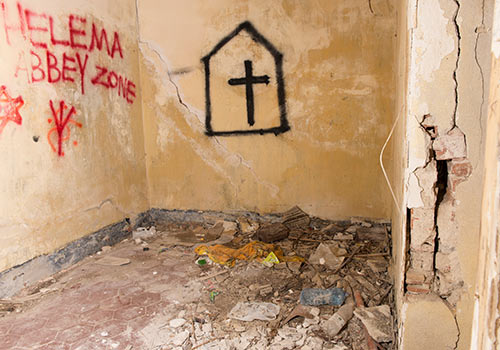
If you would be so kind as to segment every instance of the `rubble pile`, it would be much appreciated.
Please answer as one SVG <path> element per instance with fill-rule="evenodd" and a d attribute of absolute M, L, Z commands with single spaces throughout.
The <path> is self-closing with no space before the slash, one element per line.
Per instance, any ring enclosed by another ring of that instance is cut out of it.
<path fill-rule="evenodd" d="M 392 314 L 392 283 L 388 273 L 390 253 L 390 228 L 387 222 L 371 222 L 356 218 L 346 221 L 332 222 L 310 217 L 296 206 L 271 223 L 243 217 L 236 220 L 196 223 L 157 223 L 158 236 L 149 244 L 160 244 L 167 252 L 186 246 L 185 241 L 190 241 L 193 248 L 192 260 L 199 265 L 199 280 L 203 281 L 200 301 L 183 306 L 184 322 L 176 321 L 160 330 L 169 336 L 162 349 L 270 349 L 274 350 L 297 349 L 393 349 L 394 328 Z M 184 237 L 177 245 L 171 237 Z M 197 242 L 187 239 L 190 234 L 196 236 Z"/>

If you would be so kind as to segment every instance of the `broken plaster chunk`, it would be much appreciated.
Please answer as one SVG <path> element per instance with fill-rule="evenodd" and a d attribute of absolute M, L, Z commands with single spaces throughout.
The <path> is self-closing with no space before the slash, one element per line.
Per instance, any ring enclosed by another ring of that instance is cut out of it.
<path fill-rule="evenodd" d="M 255 320 L 260 320 L 267 321 L 274 320 L 279 313 L 280 309 L 278 305 L 272 303 L 260 302 L 238 302 L 229 313 L 228 317 L 242 321 L 249 322 Z"/>
<path fill-rule="evenodd" d="M 184 331 L 179 333 L 172 339 L 172 343 L 177 346 L 184 344 L 184 343 L 188 338 L 190 334 L 189 331 Z"/>
<path fill-rule="evenodd" d="M 356 308 L 353 313 L 360 319 L 366 328 L 368 332 L 373 339 L 378 342 L 388 342 L 392 341 L 393 335 L 393 324 L 391 312 L 389 305 L 381 305 L 381 306 L 362 308 Z"/>
<path fill-rule="evenodd" d="M 438 137 L 434 140 L 433 144 L 433 148 L 435 152 L 437 160 L 446 160 L 462 158 L 466 158 L 467 156 L 466 143 L 465 136 L 461 130 L 457 127 L 454 128 L 444 135 Z"/>
<path fill-rule="evenodd" d="M 238 219 L 238 223 L 242 233 L 246 234 L 249 233 L 253 233 L 259 228 L 259 224 L 246 218 L 243 217 Z"/>
<path fill-rule="evenodd" d="M 177 328 L 183 326 L 186 322 L 186 320 L 181 318 L 176 318 L 178 319 L 174 319 L 169 322 L 169 326 L 173 328 Z"/>
<path fill-rule="evenodd" d="M 437 168 L 437 164 L 435 160 L 431 160 L 423 167 L 417 168 L 414 172 L 415 177 L 417 178 L 418 186 L 415 190 L 418 190 L 422 201 L 422 206 L 425 208 L 434 208 L 436 202 L 437 194 L 435 188 L 437 181 L 438 173 Z"/>
<path fill-rule="evenodd" d="M 312 264 L 317 264 L 324 265 L 328 268 L 332 270 L 336 270 L 340 266 L 344 260 L 343 254 L 344 255 L 348 254 L 346 250 L 338 247 L 339 246 L 333 244 L 329 245 L 321 243 L 313 254 L 309 258 L 309 262 Z"/>

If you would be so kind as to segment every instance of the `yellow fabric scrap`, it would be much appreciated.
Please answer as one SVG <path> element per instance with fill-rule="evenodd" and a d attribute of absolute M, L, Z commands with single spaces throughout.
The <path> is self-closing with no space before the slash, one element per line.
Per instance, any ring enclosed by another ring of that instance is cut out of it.
<path fill-rule="evenodd" d="M 244 260 L 249 261 L 256 260 L 261 262 L 272 253 L 279 262 L 303 262 L 304 258 L 297 256 L 285 256 L 282 250 L 279 246 L 258 241 L 253 241 L 240 248 L 235 249 L 222 245 L 217 245 L 209 246 L 203 245 L 196 247 L 195 252 L 199 255 L 208 255 L 209 258 L 216 263 L 233 267 L 236 260 Z"/>

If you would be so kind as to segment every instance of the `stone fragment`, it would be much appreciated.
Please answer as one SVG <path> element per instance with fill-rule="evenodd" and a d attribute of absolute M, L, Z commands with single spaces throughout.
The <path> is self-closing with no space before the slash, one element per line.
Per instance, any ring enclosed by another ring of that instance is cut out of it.
<path fill-rule="evenodd" d="M 390 342 L 393 338 L 393 322 L 390 307 L 387 305 L 382 305 L 380 306 L 363 308 L 363 307 L 354 309 L 354 313 L 362 322 L 373 339 L 378 342 Z"/>

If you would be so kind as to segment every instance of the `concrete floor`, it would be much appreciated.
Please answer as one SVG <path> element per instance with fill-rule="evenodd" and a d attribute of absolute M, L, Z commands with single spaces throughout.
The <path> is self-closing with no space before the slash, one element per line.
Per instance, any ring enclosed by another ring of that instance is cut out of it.
<path fill-rule="evenodd" d="M 318 228 L 301 237 L 303 241 L 288 239 L 278 242 L 286 254 L 294 251 L 301 256 L 308 256 L 314 252 L 320 241 L 334 242 L 339 236 L 351 236 L 357 239 L 335 241 L 349 252 L 357 251 L 382 263 L 382 270 L 367 267 L 370 260 L 361 254 L 335 274 L 325 266 L 304 264 L 299 268 L 283 263 L 269 267 L 257 262 L 239 261 L 233 269 L 215 264 L 200 266 L 195 263 L 197 257 L 193 250 L 193 240 L 186 244 L 186 236 L 203 241 L 200 232 L 212 232 L 199 224 L 192 226 L 185 224 L 168 228 L 142 243 L 129 239 L 94 255 L 34 286 L 27 288 L 11 301 L 9 313 L 4 303 L 0 318 L 0 350 L 106 350 L 171 349 L 178 350 L 201 349 L 273 349 L 333 349 L 337 350 L 364 349 L 366 343 L 361 322 L 355 316 L 338 336 L 330 337 L 321 332 L 321 324 L 329 318 L 336 309 L 331 306 L 309 307 L 314 319 L 299 317 L 284 325 L 283 320 L 289 315 L 298 303 L 300 292 L 303 288 L 333 285 L 340 280 L 349 280 L 350 285 L 360 291 L 370 306 L 390 303 L 390 281 L 386 269 L 388 251 L 387 238 L 381 225 L 372 230 L 357 225 L 358 233 L 345 233 L 348 226 L 335 226 L 338 232 L 329 233 Z M 281 307 L 277 320 L 244 322 L 228 318 L 229 311 L 238 301 L 256 301 L 271 302 Z M 251 234 L 239 232 L 229 244 L 240 246 L 251 239 Z M 109 257 L 125 259 L 121 261 L 106 261 Z M 384 349 L 392 348 L 391 342 L 382 344 Z M 210 292 L 215 293 L 210 301 Z"/>
<path fill-rule="evenodd" d="M 89 258 L 58 277 L 56 282 L 46 289 L 46 294 L 31 307 L 19 313 L 14 312 L 0 319 L 0 350 L 25 350 L 48 349 L 52 350 L 117 349 L 150 349 L 147 335 L 140 333 L 150 324 L 156 322 L 163 315 L 176 315 L 179 311 L 177 305 L 181 302 L 189 302 L 191 296 L 198 296 L 197 290 L 182 286 L 189 285 L 190 272 L 195 272 L 198 268 L 192 264 L 187 264 L 179 258 L 183 252 L 176 251 L 160 255 L 143 252 L 142 247 L 123 243 L 111 252 L 113 256 L 131 259 L 131 263 L 123 266 L 106 266 L 98 264 L 99 256 Z M 195 288 L 197 283 L 191 283 Z"/>

